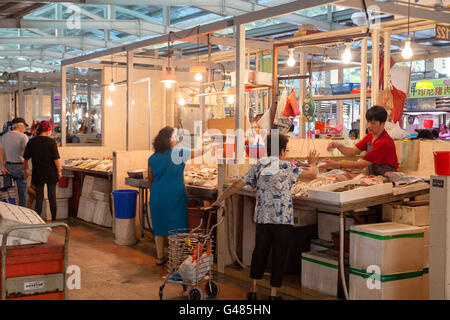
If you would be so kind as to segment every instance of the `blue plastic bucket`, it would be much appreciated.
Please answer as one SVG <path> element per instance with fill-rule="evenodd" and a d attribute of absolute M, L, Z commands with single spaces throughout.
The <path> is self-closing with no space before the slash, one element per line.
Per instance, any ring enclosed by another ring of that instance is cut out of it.
<path fill-rule="evenodd" d="M 126 219 L 135 218 L 136 214 L 137 194 L 139 193 L 135 190 L 114 190 L 113 194 L 115 217 L 121 219 Z"/>

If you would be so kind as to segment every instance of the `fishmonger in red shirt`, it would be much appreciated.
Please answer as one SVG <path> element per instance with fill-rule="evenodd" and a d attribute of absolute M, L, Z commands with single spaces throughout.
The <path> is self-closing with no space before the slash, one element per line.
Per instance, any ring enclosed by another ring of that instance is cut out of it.
<path fill-rule="evenodd" d="M 368 132 L 366 136 L 353 147 L 348 147 L 336 142 L 331 142 L 326 150 L 330 151 L 336 148 L 345 156 L 350 157 L 358 155 L 365 150 L 367 152 L 363 159 L 357 161 L 339 162 L 332 160 L 323 160 L 327 163 L 320 167 L 327 168 L 333 166 L 339 166 L 343 168 L 364 168 L 368 167 L 368 175 L 383 175 L 387 172 L 396 171 L 398 167 L 398 161 L 396 153 L 395 143 L 384 128 L 387 118 L 387 112 L 382 106 L 373 106 L 366 112 L 366 116 Z"/>

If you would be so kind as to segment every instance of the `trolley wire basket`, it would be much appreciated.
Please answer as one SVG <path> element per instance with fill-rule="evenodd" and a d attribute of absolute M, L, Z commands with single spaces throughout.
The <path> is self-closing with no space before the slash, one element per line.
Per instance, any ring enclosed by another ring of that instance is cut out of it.
<path fill-rule="evenodd" d="M 191 300 L 200 300 L 204 297 L 202 291 L 196 286 L 202 282 L 208 280 L 205 289 L 208 296 L 213 297 L 217 295 L 219 291 L 218 284 L 212 281 L 211 270 L 214 254 L 214 242 L 212 236 L 213 229 L 223 221 L 223 215 L 221 220 L 209 230 L 207 229 L 200 229 L 205 213 L 210 213 L 218 211 L 217 206 L 203 210 L 199 226 L 191 230 L 189 228 L 173 230 L 169 231 L 168 240 L 168 274 L 159 291 L 160 299 L 162 300 L 164 287 L 167 282 L 177 283 L 183 285 L 183 290 L 186 291 L 188 286 L 195 286 L 189 290 L 188 297 Z"/>

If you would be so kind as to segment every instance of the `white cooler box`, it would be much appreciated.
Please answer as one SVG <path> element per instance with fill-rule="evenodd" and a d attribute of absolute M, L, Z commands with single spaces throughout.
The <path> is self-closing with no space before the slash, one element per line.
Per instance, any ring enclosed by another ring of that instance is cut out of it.
<path fill-rule="evenodd" d="M 87 175 L 86 175 L 83 182 L 82 189 L 82 196 L 88 198 L 94 199 L 94 191 L 97 191 L 104 194 L 110 194 L 111 192 L 111 185 L 108 179 L 95 177 Z"/>
<path fill-rule="evenodd" d="M 96 200 L 91 199 L 83 196 L 81 196 L 79 200 L 78 210 L 77 215 L 77 217 L 88 222 L 92 222 L 94 215 L 95 208 L 96 204 Z"/>
<path fill-rule="evenodd" d="M 428 205 L 418 206 L 410 206 L 398 204 L 384 204 L 383 207 L 383 221 L 391 221 L 395 223 L 412 225 L 417 226 L 428 226 L 430 214 Z"/>
<path fill-rule="evenodd" d="M 301 282 L 301 286 L 324 294 L 336 297 L 338 292 L 338 277 L 340 277 L 338 270 L 338 263 L 339 257 L 337 252 L 332 250 L 324 250 L 326 251 L 314 252 L 306 252 L 302 253 Z M 346 280 L 348 275 L 348 268 L 346 268 Z M 347 258 L 345 262 L 346 267 L 348 263 L 348 259 Z"/>
<path fill-rule="evenodd" d="M 349 292 L 349 296 L 351 300 L 420 300 L 425 299 L 424 291 L 423 267 L 422 269 L 406 272 L 387 274 L 381 274 L 367 273 L 365 269 L 364 270 L 350 267 Z"/>
<path fill-rule="evenodd" d="M 318 236 L 320 240 L 332 241 L 332 233 L 340 231 L 340 214 L 331 212 L 317 211 Z M 345 230 L 348 231 L 351 226 L 355 224 L 355 222 L 352 216 L 346 213 L 345 224 Z"/>
<path fill-rule="evenodd" d="M 4 202 L 0 202 L 0 233 L 2 234 L 12 226 L 22 225 L 45 224 L 45 221 L 34 211 L 30 209 L 10 204 Z M 51 228 L 40 228 L 36 229 L 25 229 L 13 231 L 9 235 L 19 238 L 38 242 L 42 243 L 46 243 L 51 233 Z"/>
<path fill-rule="evenodd" d="M 294 227 L 306 226 L 311 225 L 316 225 L 317 223 L 317 213 L 315 208 L 310 208 L 307 207 L 303 208 L 294 208 Z"/>
<path fill-rule="evenodd" d="M 424 228 L 413 226 L 388 222 L 382 223 L 359 225 L 352 226 L 350 232 L 350 266 L 356 269 L 365 270 L 370 266 L 379 266 L 381 274 L 387 275 L 391 274 L 409 272 L 423 269 L 424 255 Z"/>
<path fill-rule="evenodd" d="M 334 245 L 333 241 L 328 241 L 319 239 L 315 239 L 310 241 L 310 250 L 313 252 L 318 252 L 326 250 L 333 250 L 334 246 Z"/>
<path fill-rule="evenodd" d="M 57 199 L 57 214 L 56 219 L 58 220 L 67 219 L 68 217 L 68 199 Z M 42 210 L 41 216 L 42 216 L 44 220 L 52 220 L 50 207 L 49 200 L 44 200 Z"/>

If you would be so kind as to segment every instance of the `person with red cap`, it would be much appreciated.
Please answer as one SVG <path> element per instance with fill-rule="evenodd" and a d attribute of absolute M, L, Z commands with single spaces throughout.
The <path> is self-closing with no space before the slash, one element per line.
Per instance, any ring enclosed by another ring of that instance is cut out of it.
<path fill-rule="evenodd" d="M 35 211 L 39 214 L 41 214 L 44 196 L 44 185 L 47 184 L 48 197 L 51 211 L 52 221 L 56 220 L 57 207 L 56 202 L 56 184 L 61 176 L 61 171 L 60 158 L 56 142 L 51 138 L 49 136 L 52 130 L 52 123 L 49 121 L 41 121 L 36 126 L 36 137 L 32 138 L 26 145 L 24 155 L 24 169 L 26 177 L 30 174 L 28 174 L 28 168 L 29 158 L 32 162 L 32 183 L 35 187 L 36 195 Z"/>

